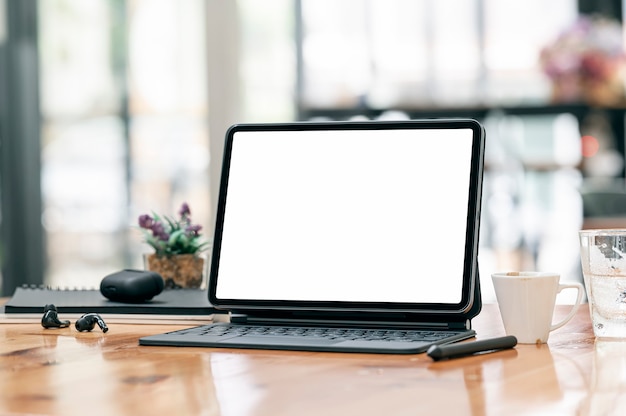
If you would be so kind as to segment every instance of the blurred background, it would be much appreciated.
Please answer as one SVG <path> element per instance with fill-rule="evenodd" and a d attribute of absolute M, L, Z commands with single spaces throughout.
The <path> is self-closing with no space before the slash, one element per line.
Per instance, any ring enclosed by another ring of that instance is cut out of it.
<path fill-rule="evenodd" d="M 141 254 L 148 251 L 137 228 L 137 216 L 146 213 L 176 214 L 183 201 L 190 204 L 193 221 L 202 224 L 205 237 L 211 238 L 224 134 L 229 125 L 242 122 L 281 122 L 299 120 L 397 119 L 443 117 L 473 117 L 486 124 L 487 148 L 479 262 L 485 303 L 494 300 L 489 274 L 496 271 L 527 269 L 560 272 L 565 280 L 581 280 L 577 233 L 581 228 L 626 227 L 626 192 L 624 188 L 625 96 L 623 5 L 622 0 L 344 0 L 339 2 L 328 0 L 0 0 L 0 228 L 1 296 L 10 296 L 17 285 L 29 284 L 59 287 L 97 287 L 103 276 L 123 268 L 142 268 Z M 432 178 L 447 174 L 445 165 Z"/>

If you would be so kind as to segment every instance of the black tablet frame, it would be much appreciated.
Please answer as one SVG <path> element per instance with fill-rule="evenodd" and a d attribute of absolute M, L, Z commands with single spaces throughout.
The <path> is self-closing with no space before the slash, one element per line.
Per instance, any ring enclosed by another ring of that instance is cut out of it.
<path fill-rule="evenodd" d="M 452 318 L 462 321 L 477 315 L 481 308 L 481 300 L 477 260 L 478 252 L 483 176 L 484 166 L 485 131 L 482 125 L 475 119 L 438 119 L 395 121 L 268 123 L 264 124 L 238 124 L 230 127 L 226 135 L 220 188 L 208 288 L 209 302 L 217 308 L 235 312 L 269 314 L 293 313 L 314 314 L 318 312 L 346 313 L 355 312 L 360 316 L 375 315 L 400 315 L 415 320 L 437 320 L 448 321 Z M 457 304 L 418 304 L 359 302 L 259 300 L 251 299 L 220 299 L 216 297 L 217 281 L 219 273 L 222 228 L 224 221 L 231 157 L 235 133 L 242 131 L 279 131 L 334 130 L 339 129 L 364 130 L 405 129 L 472 129 L 473 137 L 466 236 L 462 300 Z"/>

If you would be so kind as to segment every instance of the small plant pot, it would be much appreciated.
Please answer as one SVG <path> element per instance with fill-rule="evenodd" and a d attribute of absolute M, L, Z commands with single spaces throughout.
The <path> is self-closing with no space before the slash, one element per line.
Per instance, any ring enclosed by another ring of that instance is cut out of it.
<path fill-rule="evenodd" d="M 184 254 L 169 256 L 159 256 L 154 253 L 143 255 L 145 269 L 159 273 L 163 277 L 166 289 L 183 288 L 205 289 L 208 273 L 208 260 L 206 254 Z"/>

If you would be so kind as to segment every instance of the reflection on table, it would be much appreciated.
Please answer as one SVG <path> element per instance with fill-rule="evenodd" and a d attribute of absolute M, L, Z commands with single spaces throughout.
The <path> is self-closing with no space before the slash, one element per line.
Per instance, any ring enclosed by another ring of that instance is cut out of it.
<path fill-rule="evenodd" d="M 72 328 L 46 330 L 37 324 L 0 324 L 0 390 L 4 399 L 0 402 L 0 414 L 15 413 L 80 415 L 141 414 L 273 415 L 375 415 L 453 414 L 457 415 L 550 414 L 609 415 L 618 413 L 626 404 L 626 341 L 596 341 L 592 332 L 587 308 L 581 308 L 574 320 L 551 334 L 548 344 L 519 346 L 511 350 L 435 363 L 425 355 L 382 355 L 195 348 L 139 347 L 137 341 L 140 336 L 164 332 L 184 326 L 111 324 L 108 334 L 97 331 L 81 333 Z M 497 305 L 488 304 L 474 322 L 479 339 L 504 335 Z M 555 320 L 566 313 L 570 306 L 558 305 Z"/>

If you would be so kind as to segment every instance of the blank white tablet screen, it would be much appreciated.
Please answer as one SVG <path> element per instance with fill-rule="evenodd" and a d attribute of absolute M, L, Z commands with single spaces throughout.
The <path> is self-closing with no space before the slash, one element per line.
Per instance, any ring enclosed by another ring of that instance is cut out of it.
<path fill-rule="evenodd" d="M 234 132 L 216 292 L 217 299 L 429 303 L 457 303 L 461 301 L 464 265 L 473 133 L 471 129 L 407 129 L 380 130 L 240 131 Z"/>

